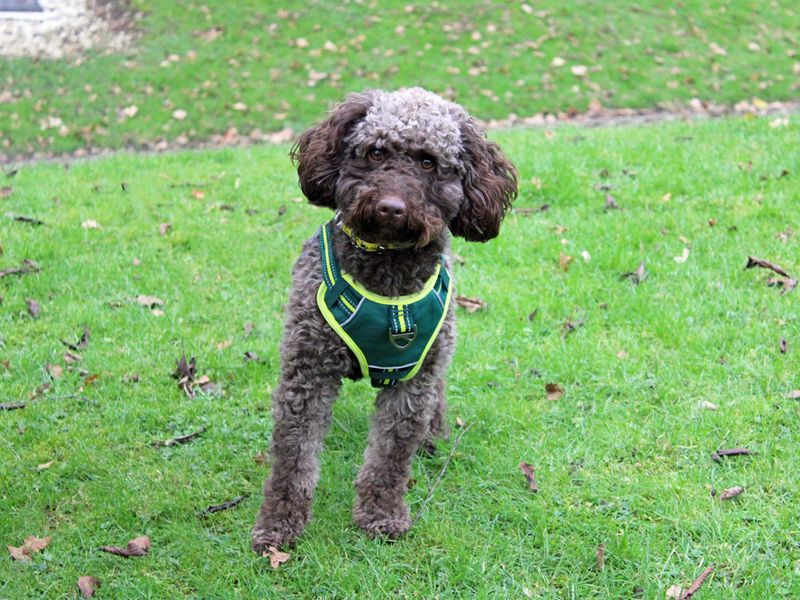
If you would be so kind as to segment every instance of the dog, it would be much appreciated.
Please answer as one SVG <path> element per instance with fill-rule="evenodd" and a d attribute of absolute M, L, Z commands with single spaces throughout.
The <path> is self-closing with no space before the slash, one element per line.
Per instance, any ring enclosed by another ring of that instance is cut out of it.
<path fill-rule="evenodd" d="M 405 500 L 412 458 L 423 443 L 445 431 L 445 375 L 454 350 L 456 334 L 449 252 L 450 234 L 481 243 L 494 238 L 517 193 L 517 170 L 462 107 L 418 87 L 391 92 L 374 90 L 351 94 L 320 124 L 303 133 L 289 155 L 297 167 L 301 190 L 311 204 L 332 209 L 335 216 L 306 242 L 292 272 L 292 283 L 281 347 L 281 376 L 272 399 L 274 425 L 270 450 L 271 472 L 264 485 L 264 499 L 252 531 L 252 549 L 258 553 L 294 543 L 310 519 L 313 493 L 319 477 L 319 456 L 342 379 L 367 377 L 378 390 L 364 461 L 355 482 L 356 498 L 352 519 L 371 537 L 397 538 L 412 526 Z"/>

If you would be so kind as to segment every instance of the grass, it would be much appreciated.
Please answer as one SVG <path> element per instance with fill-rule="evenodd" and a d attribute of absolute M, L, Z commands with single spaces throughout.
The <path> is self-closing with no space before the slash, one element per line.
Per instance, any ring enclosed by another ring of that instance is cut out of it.
<path fill-rule="evenodd" d="M 0 368 L 2 402 L 25 401 L 44 382 L 52 388 L 24 409 L 0 412 L 0 541 L 18 546 L 27 535 L 52 535 L 52 544 L 29 563 L 0 560 L 0 598 L 74 597 L 77 577 L 92 574 L 103 582 L 98 598 L 410 597 L 661 598 L 671 584 L 687 585 L 710 563 L 717 569 L 701 590 L 702 598 L 797 598 L 800 533 L 796 519 L 799 404 L 785 395 L 799 387 L 797 292 L 785 295 L 765 285 L 767 272 L 742 270 L 748 254 L 775 261 L 797 275 L 800 213 L 797 201 L 798 120 L 786 127 L 772 128 L 765 119 L 738 119 L 617 129 L 510 130 L 494 135 L 521 169 L 520 209 L 549 204 L 547 212 L 511 213 L 498 240 L 485 245 L 454 243 L 465 264 L 454 267 L 460 293 L 487 300 L 489 309 L 470 315 L 459 310 L 460 343 L 449 377 L 451 438 L 434 458 L 417 458 L 408 502 L 416 515 L 454 442 L 457 417 L 470 425 L 426 511 L 409 536 L 391 545 L 368 539 L 351 523 L 352 483 L 364 448 L 373 393 L 366 382 L 346 383 L 327 442 L 313 520 L 285 565 L 275 572 L 248 549 L 249 534 L 267 467 L 253 461 L 267 446 L 271 425 L 268 397 L 277 380 L 277 348 L 292 263 L 302 243 L 329 214 L 301 202 L 284 146 L 153 156 L 120 155 L 99 161 L 21 167 L 2 210 L 42 219 L 40 228 L 7 219 L 0 222 L 4 269 L 30 257 L 41 265 L 41 273 L 0 279 L 3 364 Z M 199 372 L 222 384 L 225 395 L 186 398 L 169 376 L 182 353 L 197 357 Z M 144 534 L 153 541 L 149 557 L 126 560 L 97 551 Z M 85 324 L 92 334 L 79 364 L 67 365 L 60 339 L 76 340 Z M 150 444 L 204 427 L 208 432 L 187 445 L 156 450 Z M 757 455 L 712 462 L 713 449 L 746 445 Z M 532 495 L 517 467 L 521 460 L 535 464 L 541 492 Z M 200 510 L 243 494 L 250 496 L 236 508 L 201 519 Z M 139 293 L 164 299 L 160 318 L 134 301 Z M 619 279 L 643 260 L 650 275 L 639 286 Z M 622 209 L 605 212 L 599 183 L 608 186 Z M 744 486 L 740 498 L 720 502 L 709 491 Z M 546 399 L 545 383 L 559 383 L 566 391 L 559 400 Z M 594 567 L 599 543 L 606 545 L 605 569 Z M 27 315 L 29 297 L 42 304 L 39 319 Z M 558 268 L 561 253 L 575 257 L 566 272 Z M 245 362 L 246 351 L 256 352 L 263 362 Z M 583 324 L 565 335 L 565 320 Z M 673 260 L 690 247 L 686 263 Z M 101 228 L 80 227 L 92 218 Z M 55 379 L 49 364 L 64 368 Z M 173 225 L 162 237 L 160 223 Z"/>
<path fill-rule="evenodd" d="M 533 115 L 541 111 L 585 110 L 594 99 L 609 107 L 652 107 L 660 103 L 684 104 L 693 97 L 731 104 L 744 99 L 785 100 L 796 96 L 800 85 L 800 63 L 797 54 L 800 14 L 794 1 L 778 0 L 768 3 L 753 0 L 685 1 L 677 8 L 652 0 L 633 3 L 536 1 L 529 4 L 475 0 L 416 4 L 403 0 L 335 2 L 330 0 L 262 2 L 136 0 L 132 6 L 144 15 L 137 24 L 142 36 L 127 53 L 107 56 L 95 54 L 68 61 L 3 60 L 0 64 L 0 153 L 9 156 L 63 152 L 94 147 L 138 146 L 164 139 L 190 144 L 236 128 L 242 134 L 304 128 L 349 91 L 419 85 L 455 99 L 483 119 Z M 182 121 L 173 117 L 174 111 L 186 111 Z"/>

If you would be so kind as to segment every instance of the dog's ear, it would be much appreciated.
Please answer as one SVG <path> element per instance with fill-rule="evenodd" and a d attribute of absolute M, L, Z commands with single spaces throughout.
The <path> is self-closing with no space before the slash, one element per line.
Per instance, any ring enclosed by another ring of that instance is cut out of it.
<path fill-rule="evenodd" d="M 334 192 L 342 157 L 343 140 L 353 125 L 364 117 L 372 103 L 372 94 L 368 93 L 352 94 L 334 109 L 324 122 L 304 132 L 290 152 L 290 156 L 298 171 L 300 187 L 310 203 L 319 206 L 335 208 Z"/>
<path fill-rule="evenodd" d="M 517 194 L 517 172 L 515 167 L 503 154 L 497 144 L 486 140 L 484 134 L 472 120 L 468 119 L 463 122 L 461 127 L 462 141 L 464 148 L 462 155 L 465 171 L 462 181 L 465 200 L 459 212 L 451 222 L 449 226 L 453 235 L 460 236 L 469 241 L 485 242 L 497 236 L 501 223 Z"/>

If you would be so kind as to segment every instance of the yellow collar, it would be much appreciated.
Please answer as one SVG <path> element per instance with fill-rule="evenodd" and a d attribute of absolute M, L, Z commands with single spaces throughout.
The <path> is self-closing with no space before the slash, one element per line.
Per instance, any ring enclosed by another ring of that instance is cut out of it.
<path fill-rule="evenodd" d="M 353 245 L 367 252 L 381 252 L 385 250 L 390 250 L 407 249 L 414 246 L 413 242 L 403 242 L 380 244 L 364 240 L 355 235 L 352 229 L 338 219 L 336 221 L 341 231 L 347 235 Z"/>

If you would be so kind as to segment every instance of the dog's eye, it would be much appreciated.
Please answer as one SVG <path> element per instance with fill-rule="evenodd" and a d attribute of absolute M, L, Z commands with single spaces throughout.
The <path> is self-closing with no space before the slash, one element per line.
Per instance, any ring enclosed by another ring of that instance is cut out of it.
<path fill-rule="evenodd" d="M 428 155 L 422 155 L 420 159 L 420 163 L 421 167 L 425 170 L 431 170 L 435 168 L 436 162 L 434 158 Z"/>
<path fill-rule="evenodd" d="M 368 151 L 368 155 L 371 160 L 377 162 L 381 162 L 384 157 L 384 152 L 381 148 L 373 147 Z"/>

